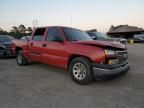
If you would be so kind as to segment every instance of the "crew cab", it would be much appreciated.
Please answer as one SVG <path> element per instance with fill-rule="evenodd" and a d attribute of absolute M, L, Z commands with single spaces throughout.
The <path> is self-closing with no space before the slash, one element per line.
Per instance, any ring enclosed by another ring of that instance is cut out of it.
<path fill-rule="evenodd" d="M 53 26 L 49 27 L 45 27 L 35 28 L 33 32 L 30 40 L 26 41 L 21 41 L 19 42 L 18 40 L 13 42 L 13 52 L 15 52 L 18 65 L 23 66 L 28 65 L 30 61 L 34 61 L 43 63 L 59 67 L 65 69 L 69 72 L 71 76 L 74 81 L 80 84 L 87 84 L 91 83 L 94 79 L 105 76 L 120 75 L 118 74 L 126 73 L 129 69 L 129 65 L 127 60 L 128 56 L 126 47 L 122 44 L 114 42 L 102 41 L 96 40 L 92 40 L 90 36 L 85 32 L 77 29 L 66 27 L 56 26 Z"/>

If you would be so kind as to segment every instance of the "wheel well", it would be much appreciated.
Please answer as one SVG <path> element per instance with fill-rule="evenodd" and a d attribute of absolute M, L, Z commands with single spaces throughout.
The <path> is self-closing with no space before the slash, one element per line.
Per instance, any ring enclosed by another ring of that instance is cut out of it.
<path fill-rule="evenodd" d="M 73 55 L 70 56 L 68 62 L 68 68 L 70 64 L 73 59 L 78 57 L 82 57 L 87 58 L 89 61 L 93 61 L 91 59 L 85 56 L 73 54 Z"/>
<path fill-rule="evenodd" d="M 16 55 L 18 51 L 22 50 L 22 48 L 20 47 L 16 47 L 16 51 L 15 49 Z"/>

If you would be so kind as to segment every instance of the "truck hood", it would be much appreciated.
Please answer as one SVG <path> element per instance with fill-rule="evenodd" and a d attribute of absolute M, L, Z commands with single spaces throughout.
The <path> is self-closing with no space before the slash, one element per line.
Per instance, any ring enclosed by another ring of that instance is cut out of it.
<path fill-rule="evenodd" d="M 94 40 L 96 41 L 76 41 L 75 43 L 87 45 L 98 46 L 105 47 L 109 47 L 121 49 L 126 49 L 126 46 L 118 42 L 114 42 L 106 41 Z"/>

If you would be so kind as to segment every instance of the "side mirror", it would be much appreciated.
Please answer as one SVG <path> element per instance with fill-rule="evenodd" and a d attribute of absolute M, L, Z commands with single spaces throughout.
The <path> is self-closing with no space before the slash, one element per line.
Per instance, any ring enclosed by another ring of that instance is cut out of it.
<path fill-rule="evenodd" d="M 64 41 L 62 37 L 60 36 L 54 36 L 54 40 L 52 41 L 59 42 L 63 42 Z"/>
<path fill-rule="evenodd" d="M 92 36 L 90 37 L 94 40 L 96 40 L 98 39 L 94 36 Z"/>

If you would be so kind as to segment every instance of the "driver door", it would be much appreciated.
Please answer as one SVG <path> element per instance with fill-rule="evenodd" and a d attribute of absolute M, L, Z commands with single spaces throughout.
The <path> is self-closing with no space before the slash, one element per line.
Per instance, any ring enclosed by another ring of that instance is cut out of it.
<path fill-rule="evenodd" d="M 63 36 L 62 37 L 62 32 L 60 28 L 54 27 L 50 27 L 52 28 L 48 28 L 48 30 L 45 40 L 42 51 L 43 52 L 42 55 L 43 53 L 42 58 L 43 62 L 49 64 L 64 68 L 66 66 L 67 62 L 67 54 L 66 47 Z"/>

